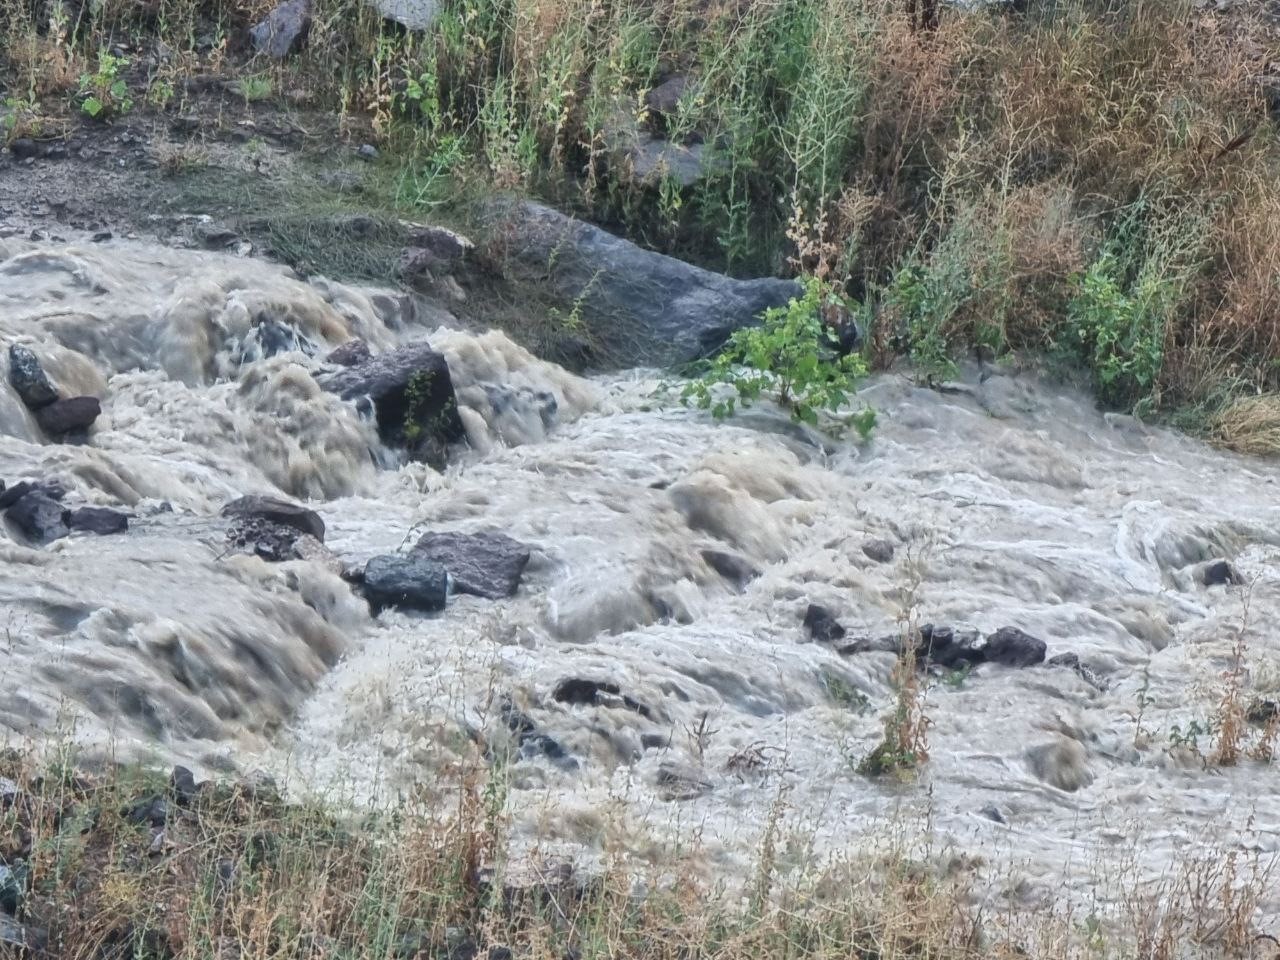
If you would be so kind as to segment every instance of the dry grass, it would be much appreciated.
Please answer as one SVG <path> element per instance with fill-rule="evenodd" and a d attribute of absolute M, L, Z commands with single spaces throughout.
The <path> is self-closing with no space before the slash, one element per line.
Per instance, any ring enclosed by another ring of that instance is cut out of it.
<path fill-rule="evenodd" d="M 1264 456 L 1280 455 L 1280 395 L 1266 394 L 1243 397 L 1233 401 L 1218 413 L 1213 422 L 1213 434 L 1216 440 L 1224 446 L 1242 453 Z"/>
<path fill-rule="evenodd" d="M 507 797 L 501 767 L 474 770 L 456 783 L 433 785 L 435 800 L 410 799 L 389 811 L 361 814 L 286 803 L 267 785 L 205 784 L 187 801 L 146 770 L 119 767 L 95 776 L 75 773 L 60 761 L 41 777 L 26 757 L 9 754 L 0 766 L 14 787 L 0 812 L 0 860 L 30 875 L 16 911 L 40 957 L 210 960 L 229 958 L 496 958 L 626 960 L 976 960 L 980 958 L 1245 957 L 1258 941 L 1258 907 L 1271 879 L 1264 862 L 1231 853 L 1187 858 L 1154 883 L 1123 873 L 1119 902 L 1083 921 L 1066 904 L 1026 912 L 987 905 L 971 859 L 925 852 L 892 838 L 864 854 L 829 860 L 809 855 L 796 871 L 778 863 L 785 837 L 785 790 L 780 788 L 755 867 L 739 886 L 710 884 L 680 855 L 647 867 L 607 854 L 604 867 L 589 876 L 535 854 L 516 863 L 508 859 Z"/>
<path fill-rule="evenodd" d="M 244 30 L 269 4 L 264 0 L 110 0 L 85 21 L 46 26 L 39 0 L 0 11 L 0 75 L 14 136 L 36 121 L 74 114 L 77 76 L 92 70 L 98 50 L 123 41 L 144 52 L 162 39 L 171 55 L 151 69 L 137 56 L 129 75 L 140 110 L 150 87 L 180 89 L 183 77 L 227 69 L 255 74 L 283 97 L 375 130 L 404 168 L 399 197 L 405 203 L 436 203 L 467 183 L 537 192 L 622 227 L 641 242 L 721 268 L 750 273 L 813 272 L 844 286 L 872 317 L 873 359 L 886 363 L 904 352 L 929 371 L 942 373 L 957 353 L 978 344 L 994 352 L 1047 351 L 1096 370 L 1101 392 L 1117 405 L 1212 410 L 1233 395 L 1280 390 L 1280 141 L 1268 108 L 1280 94 L 1277 26 L 1246 4 L 1218 14 L 1184 0 L 1109 5 L 1085 0 L 1032 4 L 1029 13 L 943 10 L 937 29 L 922 29 L 907 4 L 893 0 L 781 0 L 711 3 L 670 0 L 641 4 L 600 0 L 452 0 L 434 33 L 422 38 L 385 28 L 358 0 L 318 0 L 309 49 L 285 65 L 245 64 Z M 639 126 L 697 146 L 709 156 L 707 174 L 692 185 L 632 181 L 615 132 Z M 1080 275 L 1117 246 L 1128 254 L 1108 277 L 1121 308 L 1084 337 L 1071 319 Z M 687 92 L 673 116 L 660 118 L 645 106 L 646 93 L 671 75 L 689 77 Z M 1223 415 L 1234 424 L 1248 407 Z"/>

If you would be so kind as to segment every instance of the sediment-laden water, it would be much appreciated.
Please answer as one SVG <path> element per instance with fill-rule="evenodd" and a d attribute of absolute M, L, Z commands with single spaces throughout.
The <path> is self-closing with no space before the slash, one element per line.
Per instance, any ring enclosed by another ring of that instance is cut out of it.
<path fill-rule="evenodd" d="M 50 444 L 12 389 L 0 385 L 0 479 L 60 479 L 69 504 L 123 505 L 135 515 L 126 535 L 75 535 L 38 548 L 0 530 L 0 636 L 6 673 L 0 719 L 14 740 L 72 735 L 207 770 L 265 767 L 299 790 L 383 800 L 434 790 L 501 740 L 515 709 L 567 755 L 525 750 L 508 769 L 518 843 L 590 858 L 613 844 L 642 859 L 674 837 L 698 837 L 697 858 L 710 873 L 741 875 L 775 810 L 784 809 L 784 859 L 850 847 L 897 824 L 928 825 L 938 847 L 979 857 L 997 893 L 1024 907 L 1070 893 L 1107 900 L 1098 877 L 1154 877 L 1201 849 L 1272 855 L 1280 841 L 1280 779 L 1260 761 L 1206 770 L 1214 735 L 1188 736 L 1216 714 L 1238 635 L 1245 630 L 1244 699 L 1280 695 L 1278 470 L 1097 409 L 1085 395 L 991 367 L 940 393 L 893 374 L 871 378 L 860 396 L 881 414 L 870 443 L 820 441 L 765 408 L 725 424 L 680 406 L 643 370 L 584 380 L 535 359 L 499 333 L 464 332 L 394 294 L 298 280 L 276 265 L 120 241 L 69 246 L 0 239 L 0 340 L 30 345 L 64 394 L 100 396 L 104 410 L 85 444 Z M 518 596 L 501 602 L 457 595 L 439 616 L 387 611 L 376 618 L 326 559 L 274 563 L 229 551 L 216 517 L 221 504 L 248 492 L 308 499 L 327 525 L 326 545 L 346 565 L 398 549 L 424 530 L 501 531 L 534 549 Z M 930 760 L 913 783 L 869 781 L 854 769 L 880 740 L 895 656 L 811 641 L 801 622 L 810 602 L 829 607 L 853 638 L 897 634 L 903 618 L 988 631 L 1015 625 L 1088 668 L 984 666 L 927 682 Z M 442 475 L 383 446 L 369 418 L 316 385 L 322 355 L 355 335 L 381 351 L 424 336 L 449 359 L 470 441 Z M 1203 585 L 1204 562 L 1228 558 L 1248 586 Z M 587 703 L 552 696 L 566 678 L 610 685 Z M 296 334 L 304 347 L 270 355 L 263 318 Z M 713 568 L 708 551 L 760 572 L 742 584 Z M 872 539 L 894 545 L 887 563 L 862 549 Z"/>

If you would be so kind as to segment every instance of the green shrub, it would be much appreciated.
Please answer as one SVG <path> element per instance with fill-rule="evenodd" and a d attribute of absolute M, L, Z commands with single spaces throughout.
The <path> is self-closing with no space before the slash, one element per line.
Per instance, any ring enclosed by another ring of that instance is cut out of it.
<path fill-rule="evenodd" d="M 738 406 L 747 407 L 762 397 L 770 397 L 790 412 L 794 420 L 817 426 L 820 412 L 835 414 L 849 403 L 854 388 L 867 371 L 863 357 L 856 353 L 841 355 L 836 334 L 823 320 L 823 308 L 849 309 L 849 305 L 817 279 L 807 279 L 803 296 L 784 307 L 766 310 L 761 325 L 736 331 L 718 356 L 711 360 L 701 377 L 687 384 L 681 398 L 721 418 L 732 415 Z M 874 425 L 875 412 L 869 408 L 844 420 L 866 437 Z M 732 393 L 719 390 L 721 386 L 732 387 Z"/>

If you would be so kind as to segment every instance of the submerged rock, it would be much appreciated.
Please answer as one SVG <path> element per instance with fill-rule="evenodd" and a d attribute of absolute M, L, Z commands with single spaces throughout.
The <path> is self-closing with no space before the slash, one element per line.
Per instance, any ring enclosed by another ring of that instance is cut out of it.
<path fill-rule="evenodd" d="M 741 592 L 749 582 L 760 576 L 761 571 L 743 557 L 735 554 L 717 550 L 702 550 L 701 558 L 718 574 Z"/>
<path fill-rule="evenodd" d="M 267 14 L 265 18 L 250 29 L 250 38 L 255 50 L 275 59 L 282 59 L 301 49 L 310 31 L 312 20 L 311 0 L 285 0 Z"/>
<path fill-rule="evenodd" d="M 364 593 L 375 613 L 390 606 L 433 612 L 444 608 L 447 597 L 448 575 L 444 566 L 425 557 L 411 554 L 407 555 L 378 555 L 369 560 L 364 569 L 363 584 Z"/>
<path fill-rule="evenodd" d="M 5 517 L 28 538 L 39 544 L 48 543 L 68 535 L 70 531 L 68 524 L 68 512 L 62 504 L 42 492 L 35 491 L 28 493 L 7 509 Z"/>
<path fill-rule="evenodd" d="M 646 706 L 628 695 L 623 694 L 619 685 L 606 681 L 599 681 L 582 678 L 567 678 L 558 682 L 552 693 L 552 699 L 557 702 L 574 705 L 587 705 L 611 707 L 621 707 L 632 710 L 648 719 L 652 719 L 652 711 Z"/>
<path fill-rule="evenodd" d="M 366 397 L 373 403 L 380 434 L 385 442 L 420 454 L 429 462 L 442 462 L 446 444 L 461 440 L 465 434 L 449 369 L 445 359 L 423 340 L 335 371 L 320 374 L 317 379 L 322 387 L 348 401 L 356 401 Z"/>
<path fill-rule="evenodd" d="M 79 430 L 88 429 L 101 413 L 101 403 L 96 397 L 83 396 L 67 399 L 60 399 L 36 411 L 36 419 L 45 433 L 54 436 L 60 436 Z"/>
<path fill-rule="evenodd" d="M 548 295 L 579 316 L 591 339 L 602 346 L 602 359 L 619 366 L 676 363 L 697 359 L 719 348 L 733 331 L 756 322 L 765 309 L 783 305 L 801 293 L 798 283 L 775 279 L 735 280 L 641 248 L 608 232 L 531 201 L 493 203 L 488 212 L 494 238 L 491 254 L 515 280 Z"/>
<path fill-rule="evenodd" d="M 500 714 L 507 728 L 515 738 L 522 757 L 527 759 L 539 755 L 544 756 L 563 769 L 576 770 L 579 764 L 557 740 L 539 729 L 533 719 L 517 707 L 508 696 L 504 696 L 500 704 Z"/>
<path fill-rule="evenodd" d="M 224 517 L 239 518 L 258 518 L 314 537 L 323 543 L 326 530 L 322 518 L 314 511 L 292 502 L 270 496 L 256 495 L 246 495 L 223 505 L 221 512 Z"/>
<path fill-rule="evenodd" d="M 895 548 L 892 542 L 884 539 L 872 539 L 864 542 L 861 547 L 863 554 L 874 562 L 884 564 L 893 560 L 895 553 Z"/>
<path fill-rule="evenodd" d="M 88 506 L 69 511 L 68 524 L 70 530 L 105 535 L 124 532 L 128 530 L 128 514 L 109 508 Z"/>
<path fill-rule="evenodd" d="M 809 604 L 803 622 L 813 640 L 825 643 L 832 643 L 844 637 L 846 633 L 845 629 L 828 609 L 817 604 Z"/>
<path fill-rule="evenodd" d="M 500 599 L 514 595 L 531 555 L 529 547 L 505 535 L 497 533 L 466 534 L 451 532 L 429 532 L 421 538 L 413 549 L 413 554 L 443 565 L 451 577 L 456 591 L 491 599 Z"/>
<path fill-rule="evenodd" d="M 15 343 L 9 347 L 9 382 L 22 401 L 29 409 L 38 410 L 58 400 L 59 394 L 45 372 L 36 354 L 27 347 Z"/>
<path fill-rule="evenodd" d="M 702 771 L 690 764 L 674 761 L 666 761 L 661 764 L 657 773 L 656 780 L 667 800 L 683 800 L 692 799 L 703 795 L 713 790 L 713 785 L 705 776 Z"/>

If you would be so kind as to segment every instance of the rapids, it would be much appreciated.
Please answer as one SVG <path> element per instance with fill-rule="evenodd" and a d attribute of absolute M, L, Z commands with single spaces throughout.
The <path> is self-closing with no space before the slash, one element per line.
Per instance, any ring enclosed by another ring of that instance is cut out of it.
<path fill-rule="evenodd" d="M 1097 411 L 1087 396 L 1024 374 L 971 370 L 945 394 L 895 374 L 873 377 L 861 392 L 881 421 L 869 444 L 821 441 L 766 407 L 722 424 L 667 398 L 659 375 L 642 370 L 584 380 L 531 356 L 501 333 L 468 331 L 394 293 L 299 279 L 274 264 L 128 242 L 45 244 L 0 239 L 0 345 L 28 344 L 64 393 L 101 396 L 104 408 L 87 445 L 49 444 L 6 381 L 0 385 L 0 479 L 61 478 L 73 502 L 127 506 L 137 516 L 125 536 L 73 536 L 36 549 L 0 528 L 0 642 L 8 681 L 0 691 L 0 722 L 14 742 L 67 737 L 208 772 L 264 767 L 295 789 L 382 803 L 438 784 L 502 731 L 501 704 L 511 702 L 574 758 L 525 757 L 512 765 L 510 807 L 522 845 L 590 857 L 618 843 L 640 861 L 673 837 L 694 837 L 705 870 L 730 877 L 747 869 L 781 798 L 790 855 L 846 848 L 897 823 L 926 823 L 939 848 L 982 857 L 1000 894 L 1026 907 L 1071 892 L 1096 899 L 1099 870 L 1156 876 L 1193 850 L 1275 853 L 1280 843 L 1280 792 L 1275 768 L 1252 761 L 1212 771 L 1172 735 L 1214 715 L 1235 640 L 1245 630 L 1247 696 L 1280 696 L 1280 512 L 1276 466 L 1223 453 L 1177 434 Z M 222 503 L 249 492 L 312 500 L 334 554 L 351 564 L 399 548 L 420 530 L 500 530 L 534 547 L 517 597 L 496 602 L 458 595 L 438 617 L 388 611 L 375 620 L 330 565 L 228 555 L 212 521 Z M 988 631 L 1010 624 L 1047 641 L 1049 656 L 1074 652 L 1102 683 L 1096 686 L 1071 669 L 979 667 L 968 677 L 934 677 L 926 687 L 931 759 L 915 783 L 871 782 L 853 769 L 878 741 L 893 697 L 891 653 L 844 654 L 808 638 L 800 621 L 811 601 L 830 607 L 853 637 L 896 633 L 901 615 Z M 378 351 L 424 335 L 449 359 L 470 441 L 444 474 L 398 459 L 355 408 L 320 390 L 312 376 L 321 361 L 300 351 L 263 356 L 263 317 L 285 325 L 318 355 L 356 335 Z M 615 684 L 620 694 L 591 705 L 556 702 L 550 694 L 567 677 Z M 732 552 L 761 572 L 740 589 L 709 567 L 704 551 Z M 1196 565 L 1229 557 L 1250 587 L 1202 586 Z M 895 544 L 895 560 L 877 564 L 861 548 L 875 538 Z M 705 784 L 688 790 L 660 774 L 677 763 Z M 556 414 L 529 398 L 552 395 Z"/>

